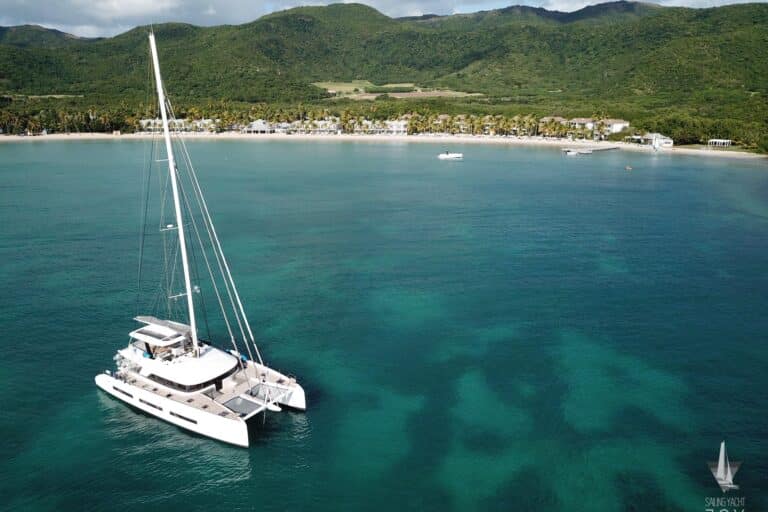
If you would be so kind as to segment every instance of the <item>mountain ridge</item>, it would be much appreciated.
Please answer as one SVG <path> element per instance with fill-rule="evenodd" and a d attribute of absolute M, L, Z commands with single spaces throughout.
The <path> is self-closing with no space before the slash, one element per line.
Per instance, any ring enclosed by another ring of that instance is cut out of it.
<path fill-rule="evenodd" d="M 204 29 L 213 29 L 223 27 L 240 27 L 252 24 L 261 20 L 299 13 L 313 13 L 343 9 L 348 13 L 350 8 L 361 8 L 381 18 L 397 21 L 421 21 L 490 15 L 494 14 L 531 13 L 565 23 L 602 16 L 610 12 L 634 12 L 645 9 L 663 9 L 667 7 L 650 2 L 618 0 L 588 5 L 574 11 L 549 10 L 545 8 L 516 4 L 501 8 L 464 13 L 457 13 L 442 15 L 432 13 L 415 16 L 390 17 L 370 6 L 360 3 L 336 3 L 323 6 L 299 6 L 272 12 L 253 20 L 239 24 L 231 24 L 207 26 L 184 22 L 170 22 L 153 25 L 158 28 L 167 25 L 182 25 Z M 140 25 L 114 35 L 105 37 L 90 37 L 80 36 L 38 24 L 20 24 L 22 25 L 0 26 L 0 44 L 13 44 L 13 41 L 5 40 L 5 33 L 15 31 L 45 31 L 67 39 L 87 42 L 114 38 L 138 29 L 148 29 L 151 25 Z M 675 7 L 683 9 L 686 7 Z"/>

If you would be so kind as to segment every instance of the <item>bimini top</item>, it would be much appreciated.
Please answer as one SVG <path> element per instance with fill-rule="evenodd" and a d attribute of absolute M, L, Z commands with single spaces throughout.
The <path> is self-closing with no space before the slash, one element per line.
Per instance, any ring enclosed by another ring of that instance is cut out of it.
<path fill-rule="evenodd" d="M 139 316 L 134 319 L 145 324 L 145 326 L 130 333 L 130 337 L 157 347 L 167 347 L 182 342 L 188 337 L 189 331 L 189 326 L 175 322 L 164 320 L 160 320 L 151 316 Z"/>

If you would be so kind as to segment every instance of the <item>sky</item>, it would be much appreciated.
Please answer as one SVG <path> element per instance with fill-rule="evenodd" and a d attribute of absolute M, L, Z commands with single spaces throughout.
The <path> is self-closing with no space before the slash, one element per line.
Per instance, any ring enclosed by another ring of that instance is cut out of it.
<path fill-rule="evenodd" d="M 268 13 L 302 5 L 322 5 L 334 2 L 305 0 L 0 0 L 0 27 L 24 24 L 36 24 L 84 37 L 111 36 L 128 30 L 138 25 L 174 21 L 190 23 L 203 26 L 246 23 Z M 552 10 L 573 11 L 601 0 L 362 0 L 367 4 L 390 16 L 408 16 L 426 14 L 441 14 L 464 13 L 522 4 L 542 7 Z M 693 7 L 708 7 L 734 2 L 734 0 L 662 0 L 655 2 L 664 5 L 681 5 Z"/>

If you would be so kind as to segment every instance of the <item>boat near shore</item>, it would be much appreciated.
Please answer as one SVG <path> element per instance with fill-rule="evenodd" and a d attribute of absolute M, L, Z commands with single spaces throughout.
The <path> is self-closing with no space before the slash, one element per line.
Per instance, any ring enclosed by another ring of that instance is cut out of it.
<path fill-rule="evenodd" d="M 161 76 L 154 34 L 149 34 L 149 41 L 159 107 L 162 121 L 165 158 L 154 157 L 150 162 L 167 162 L 168 170 L 159 173 L 165 190 L 158 197 L 161 207 L 159 235 L 162 239 L 164 257 L 159 289 L 152 315 L 140 315 L 133 318 L 142 325 L 128 334 L 128 346 L 117 351 L 115 357 L 116 369 L 105 371 L 95 377 L 96 385 L 111 396 L 150 415 L 200 435 L 242 447 L 250 446 L 248 420 L 266 412 L 279 412 L 284 408 L 302 411 L 306 409 L 305 391 L 296 379 L 266 366 L 257 346 L 240 297 L 183 140 L 176 140 L 182 165 L 178 166 L 168 124 L 174 110 L 166 99 Z M 225 349 L 200 338 L 196 309 L 201 308 L 205 326 L 213 311 L 203 308 L 200 286 L 193 283 L 202 275 L 209 277 L 228 335 L 226 341 L 232 347 Z M 144 218 L 144 228 L 154 224 Z M 193 251 L 192 266 L 188 255 L 189 251 Z"/>
<path fill-rule="evenodd" d="M 565 147 L 561 149 L 567 156 L 588 155 L 601 151 L 605 151 L 616 150 L 620 148 L 617 146 L 608 146 L 606 147 L 589 147 L 585 148 L 571 147 Z"/>
<path fill-rule="evenodd" d="M 464 157 L 463 153 L 455 152 L 451 152 L 445 151 L 447 152 L 441 153 L 438 155 L 438 159 L 443 160 L 462 160 Z"/>

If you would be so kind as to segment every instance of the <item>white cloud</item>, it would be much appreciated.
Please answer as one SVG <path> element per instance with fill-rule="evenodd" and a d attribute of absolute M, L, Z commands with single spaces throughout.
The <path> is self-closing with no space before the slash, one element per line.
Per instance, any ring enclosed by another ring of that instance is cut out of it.
<path fill-rule="evenodd" d="M 39 24 L 83 36 L 101 36 L 114 35 L 138 25 L 176 21 L 201 25 L 236 24 L 249 22 L 267 13 L 301 5 L 320 5 L 332 2 L 321 0 L 268 0 L 264 2 L 253 0 L 59 0 L 55 2 L 44 0 L 0 0 L 0 25 L 15 25 L 29 23 Z M 447 14 L 491 9 L 519 3 L 564 11 L 574 11 L 596 1 L 593 0 L 471 0 L 368 0 L 368 4 L 390 16 L 411 16 L 425 14 Z M 706 7 L 734 2 L 734 0 L 661 0 L 661 4 Z"/>
<path fill-rule="evenodd" d="M 180 6 L 180 0 L 70 0 L 67 2 L 60 2 L 64 4 L 69 3 L 71 7 L 85 16 L 92 17 L 106 21 L 110 21 L 127 18 L 144 17 L 148 17 L 169 14 Z"/>

